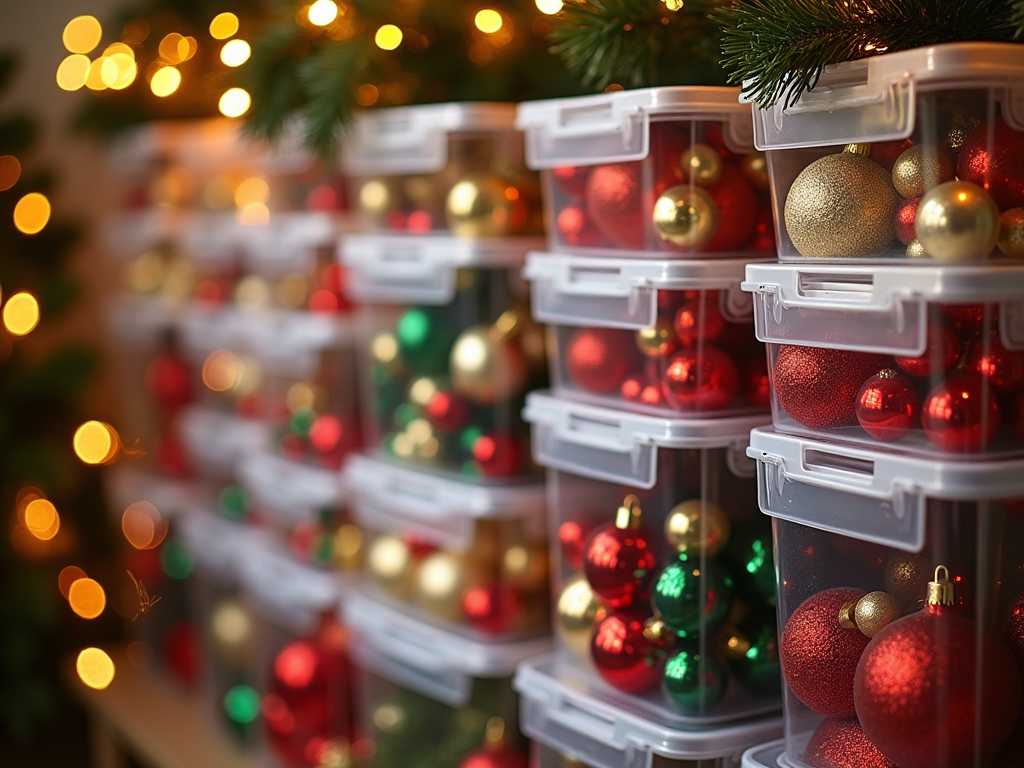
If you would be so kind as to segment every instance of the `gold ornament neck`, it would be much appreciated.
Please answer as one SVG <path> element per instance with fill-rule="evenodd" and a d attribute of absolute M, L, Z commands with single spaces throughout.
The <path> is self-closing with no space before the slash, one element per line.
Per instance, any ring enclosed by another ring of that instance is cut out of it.
<path fill-rule="evenodd" d="M 952 606 L 954 603 L 954 585 L 949 579 L 949 573 L 947 567 L 943 565 L 940 565 L 935 569 L 934 580 L 928 583 L 926 598 L 926 604 L 931 605 Z"/>
<path fill-rule="evenodd" d="M 623 504 L 617 509 L 615 520 L 615 528 L 622 530 L 632 530 L 639 529 L 641 525 L 641 516 L 642 512 L 639 500 L 635 495 L 630 494 L 624 499 Z"/>
<path fill-rule="evenodd" d="M 845 146 L 843 151 L 849 153 L 861 155 L 866 157 L 870 157 L 871 151 L 871 145 L 862 143 L 852 143 Z"/>
<path fill-rule="evenodd" d="M 842 627 L 846 629 L 857 629 L 857 625 L 855 619 L 855 613 L 859 598 L 845 603 L 840 610 L 839 615 L 839 622 Z"/>

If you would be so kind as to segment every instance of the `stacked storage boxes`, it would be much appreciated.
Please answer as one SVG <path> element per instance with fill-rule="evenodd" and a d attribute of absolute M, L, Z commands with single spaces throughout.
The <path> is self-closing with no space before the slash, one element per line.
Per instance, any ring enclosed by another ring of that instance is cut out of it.
<path fill-rule="evenodd" d="M 1024 54 L 1017 45 L 959 43 L 887 54 L 826 69 L 816 87 L 789 105 L 755 110 L 755 142 L 768 153 L 781 263 L 749 266 L 744 289 L 753 292 L 757 337 L 768 344 L 774 426 L 753 431 L 748 454 L 758 462 L 759 507 L 772 517 L 779 582 L 780 651 L 785 682 L 785 741 L 748 752 L 743 765 L 753 768 L 846 766 L 1004 768 L 1024 765 L 1024 714 L 1020 699 L 1024 666 L 1024 434 L 1021 430 L 1024 377 L 1022 225 L 1024 221 L 1024 128 L 1018 95 L 1024 85 Z"/>

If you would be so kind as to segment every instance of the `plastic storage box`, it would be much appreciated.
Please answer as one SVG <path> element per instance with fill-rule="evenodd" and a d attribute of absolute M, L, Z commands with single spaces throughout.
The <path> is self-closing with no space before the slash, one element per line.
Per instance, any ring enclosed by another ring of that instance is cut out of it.
<path fill-rule="evenodd" d="M 758 339 L 767 342 L 772 381 L 774 424 L 783 431 L 863 442 L 932 455 L 1011 456 L 1024 450 L 1024 267 L 885 266 L 781 265 L 749 265 L 744 289 L 754 292 L 755 326 Z"/>
<path fill-rule="evenodd" d="M 785 753 L 785 740 L 780 740 L 750 748 L 744 753 L 741 764 L 742 768 L 784 768 L 780 760 Z"/>
<path fill-rule="evenodd" d="M 537 462 L 549 469 L 548 486 L 558 638 L 558 674 L 600 701 L 665 728 L 686 729 L 766 714 L 780 708 L 774 608 L 775 590 L 769 530 L 755 503 L 754 465 L 744 455 L 750 428 L 766 422 L 766 416 L 671 420 L 560 400 L 543 393 L 530 393 L 524 417 L 533 424 L 533 449 Z"/>
<path fill-rule="evenodd" d="M 670 416 L 685 414 L 715 415 L 769 409 L 768 374 L 762 348 L 753 335 L 750 299 L 740 290 L 745 262 L 738 260 L 670 261 L 645 261 L 530 253 L 524 274 L 531 283 L 531 306 L 535 320 L 549 325 L 548 347 L 554 392 L 560 396 L 641 412 Z"/>
<path fill-rule="evenodd" d="M 526 252 L 539 242 L 530 239 L 477 241 L 459 238 L 392 236 L 356 236 L 343 239 L 340 257 L 349 270 L 348 296 L 360 305 L 357 323 L 365 352 L 361 362 L 365 445 L 394 461 L 487 481 L 506 482 L 530 473 L 527 431 L 520 416 L 525 391 L 546 382 L 543 330 L 530 319 L 527 287 L 520 275 Z"/>
<path fill-rule="evenodd" d="M 521 724 L 524 733 L 542 746 L 539 768 L 570 768 L 581 764 L 593 768 L 739 768 L 742 752 L 752 745 L 777 736 L 782 730 L 781 716 L 761 718 L 715 728 L 678 730 L 661 725 L 609 704 L 559 679 L 557 662 L 549 656 L 523 662 L 517 670 L 513 685 L 520 696 Z"/>
<path fill-rule="evenodd" d="M 699 87 L 663 87 L 610 92 L 598 95 L 524 103 L 518 108 L 517 125 L 525 131 L 527 166 L 542 171 L 550 249 L 577 253 L 664 258 L 672 253 L 689 256 L 774 251 L 765 157 L 753 151 L 749 106 L 739 103 L 739 89 Z"/>
<path fill-rule="evenodd" d="M 757 429 L 752 432 L 749 455 L 757 460 L 759 505 L 773 520 L 779 584 L 780 654 L 785 681 L 786 765 L 800 768 L 824 765 L 829 757 L 855 750 L 872 764 L 919 768 L 937 765 L 1010 768 L 1019 764 L 1024 750 L 1020 676 L 1024 669 L 1022 618 L 1024 614 L 1024 531 L 1022 466 L 1021 462 L 956 462 L 889 454 Z"/>
<path fill-rule="evenodd" d="M 1016 94 L 1024 76 L 1024 50 L 1009 43 L 954 43 L 876 56 L 825 68 L 813 89 L 794 101 L 786 94 L 771 108 L 754 110 L 754 140 L 759 149 L 768 151 L 779 255 L 783 259 L 910 259 L 973 261 L 1024 256 L 1020 236 L 1024 213 L 1024 174 L 1015 161 L 1024 147 L 1024 114 Z"/>
<path fill-rule="evenodd" d="M 359 116 L 342 145 L 342 167 L 352 186 L 351 198 L 360 211 L 366 227 L 374 231 L 451 234 L 459 237 L 488 238 L 541 233 L 541 220 L 538 182 L 524 166 L 522 135 L 513 128 L 515 105 L 488 103 L 450 103 L 378 110 Z"/>
<path fill-rule="evenodd" d="M 394 466 L 378 459 L 357 455 L 348 459 L 343 478 L 351 503 L 352 519 L 366 532 L 364 564 L 368 586 L 377 599 L 417 618 L 482 642 L 499 642 L 549 631 L 549 569 L 543 484 L 504 487 L 470 486 L 455 480 Z"/>

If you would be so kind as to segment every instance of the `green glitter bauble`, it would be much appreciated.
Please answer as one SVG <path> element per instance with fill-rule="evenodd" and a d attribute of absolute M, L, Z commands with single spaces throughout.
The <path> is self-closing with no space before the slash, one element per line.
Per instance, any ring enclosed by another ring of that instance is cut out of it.
<path fill-rule="evenodd" d="M 692 637 L 722 623 L 729 614 L 732 600 L 732 581 L 718 566 L 712 558 L 706 558 L 702 568 L 700 558 L 680 555 L 658 574 L 652 596 L 652 606 L 669 629 L 681 637 Z"/>

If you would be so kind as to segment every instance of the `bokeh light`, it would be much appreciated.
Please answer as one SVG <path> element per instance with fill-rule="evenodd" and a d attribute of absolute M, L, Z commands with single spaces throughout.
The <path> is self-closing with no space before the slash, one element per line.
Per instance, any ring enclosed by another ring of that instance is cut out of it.
<path fill-rule="evenodd" d="M 143 501 L 133 503 L 127 507 L 122 516 L 122 531 L 129 544 L 138 550 L 153 549 L 162 543 L 167 533 L 168 527 L 157 508 L 151 503 Z"/>
<path fill-rule="evenodd" d="M 91 62 L 87 56 L 80 54 L 72 54 L 63 59 L 56 72 L 56 80 L 59 87 L 67 91 L 75 91 L 85 86 Z"/>
<path fill-rule="evenodd" d="M 138 70 L 134 57 L 122 52 L 105 55 L 100 71 L 100 77 L 103 84 L 113 90 L 122 90 L 130 85 L 135 80 Z"/>
<path fill-rule="evenodd" d="M 226 600 L 216 608 L 211 619 L 211 627 L 215 638 L 221 643 L 227 646 L 235 646 L 247 642 L 252 630 L 252 624 L 250 616 L 240 603 L 233 600 Z"/>
<path fill-rule="evenodd" d="M 86 87 L 95 91 L 101 91 L 106 89 L 107 87 L 102 78 L 102 70 L 106 60 L 106 56 L 101 56 L 91 62 L 89 72 L 86 78 Z"/>
<path fill-rule="evenodd" d="M 153 94 L 160 98 L 164 98 L 171 95 L 179 88 L 181 81 L 181 75 L 178 69 L 172 66 L 163 66 L 156 71 L 153 75 L 150 82 L 150 88 Z"/>
<path fill-rule="evenodd" d="M 247 112 L 251 104 L 251 97 L 247 91 L 238 87 L 233 87 L 224 92 L 220 98 L 218 104 L 218 109 L 224 116 L 233 118 L 241 116 Z"/>
<path fill-rule="evenodd" d="M 503 22 L 501 14 L 492 9 L 484 9 L 477 12 L 474 18 L 474 25 L 481 31 L 488 34 L 496 32 L 501 29 Z"/>
<path fill-rule="evenodd" d="M 226 39 L 231 37 L 238 31 L 239 25 L 239 20 L 235 14 L 228 12 L 217 14 L 211 22 L 209 28 L 210 35 L 215 39 L 220 40 Z"/>
<path fill-rule="evenodd" d="M 25 195 L 19 200 L 14 209 L 13 216 L 15 225 L 20 232 L 31 235 L 43 230 L 51 217 L 51 205 L 44 194 L 33 192 Z"/>
<path fill-rule="evenodd" d="M 229 67 L 237 67 L 243 64 L 250 58 L 251 52 L 250 45 L 245 40 L 239 39 L 234 39 L 227 42 L 221 49 L 220 56 L 222 63 Z"/>
<path fill-rule="evenodd" d="M 115 665 L 109 656 L 102 650 L 91 646 L 81 651 L 77 658 L 76 665 L 77 674 L 84 684 L 94 689 L 102 690 L 108 687 L 115 677 Z"/>
<path fill-rule="evenodd" d="M 68 599 L 71 585 L 76 581 L 87 577 L 86 572 L 77 566 L 69 565 L 62 569 L 58 577 L 58 586 L 63 598 Z"/>
<path fill-rule="evenodd" d="M 327 26 L 337 18 L 339 11 L 337 4 L 331 0 L 317 0 L 310 5 L 307 13 L 309 21 L 316 26 Z"/>
<path fill-rule="evenodd" d="M 214 392 L 225 392 L 236 386 L 241 377 L 242 361 L 231 351 L 224 349 L 219 349 L 211 353 L 204 362 L 202 370 L 202 378 L 205 385 Z"/>
<path fill-rule="evenodd" d="M 561 11 L 564 4 L 562 0 L 535 0 L 536 6 L 543 14 L 554 15 Z"/>
<path fill-rule="evenodd" d="M 244 685 L 239 685 L 227 690 L 223 702 L 225 713 L 231 721 L 241 724 L 248 724 L 254 721 L 260 712 L 260 698 L 258 693 L 251 687 Z"/>
<path fill-rule="evenodd" d="M 269 186 L 267 181 L 261 177 L 249 177 L 239 183 L 235 189 L 234 194 L 235 205 L 240 208 L 249 203 L 256 202 L 267 202 L 269 195 Z"/>
<path fill-rule="evenodd" d="M 95 17 L 88 15 L 74 17 L 65 27 L 62 36 L 63 44 L 68 51 L 75 54 L 86 54 L 92 51 L 100 42 L 102 35 L 102 28 L 99 22 Z"/>
<path fill-rule="evenodd" d="M 182 63 L 190 58 L 191 51 L 191 47 L 188 39 L 179 33 L 169 33 L 160 42 L 158 48 L 158 52 L 162 60 L 168 64 L 175 65 Z"/>
<path fill-rule="evenodd" d="M 179 539 L 170 539 L 160 550 L 160 560 L 162 569 L 168 577 L 179 581 L 188 577 L 192 572 L 194 565 L 194 559 L 189 549 Z"/>
<path fill-rule="evenodd" d="M 316 672 L 318 656 L 316 651 L 308 642 L 298 641 L 290 644 L 280 651 L 274 662 L 274 673 L 276 678 L 291 688 L 298 689 L 307 687 L 312 681 Z"/>
<path fill-rule="evenodd" d="M 380 27 L 375 34 L 375 42 L 378 47 L 384 50 L 394 50 L 400 45 L 403 39 L 403 34 L 400 28 L 392 24 L 387 24 Z"/>
<path fill-rule="evenodd" d="M 24 513 L 24 523 L 32 535 L 41 540 L 47 541 L 53 538 L 59 530 L 60 522 L 59 515 L 55 506 L 47 499 L 34 499 L 26 505 Z"/>
<path fill-rule="evenodd" d="M 127 22 L 123 28 L 122 33 L 122 40 L 126 43 L 132 45 L 136 45 L 140 44 L 146 40 L 150 33 L 150 25 L 148 20 L 140 17 Z"/>
<path fill-rule="evenodd" d="M 75 580 L 71 585 L 68 592 L 68 600 L 73 611 L 79 616 L 86 619 L 93 619 L 101 615 L 106 605 L 106 595 L 101 585 L 93 579 L 87 577 Z"/>
<path fill-rule="evenodd" d="M 237 219 L 238 223 L 244 226 L 262 226 L 268 224 L 270 220 L 270 211 L 267 205 L 261 202 L 253 202 L 247 204 L 237 211 Z"/>
<path fill-rule="evenodd" d="M 82 424 L 76 431 L 73 438 L 74 451 L 80 460 L 87 464 L 93 465 L 109 463 L 116 457 L 120 449 L 120 440 L 116 430 L 108 424 L 93 419 Z"/>
<path fill-rule="evenodd" d="M 19 179 L 21 174 L 21 167 L 20 163 L 16 157 L 12 155 L 0 155 L 0 191 L 5 191 L 13 187 Z"/>
<path fill-rule="evenodd" d="M 31 332 L 38 324 L 40 317 L 39 305 L 35 297 L 27 292 L 18 292 L 9 299 L 3 309 L 2 317 L 4 326 L 8 333 L 15 336 L 23 336 Z"/>

